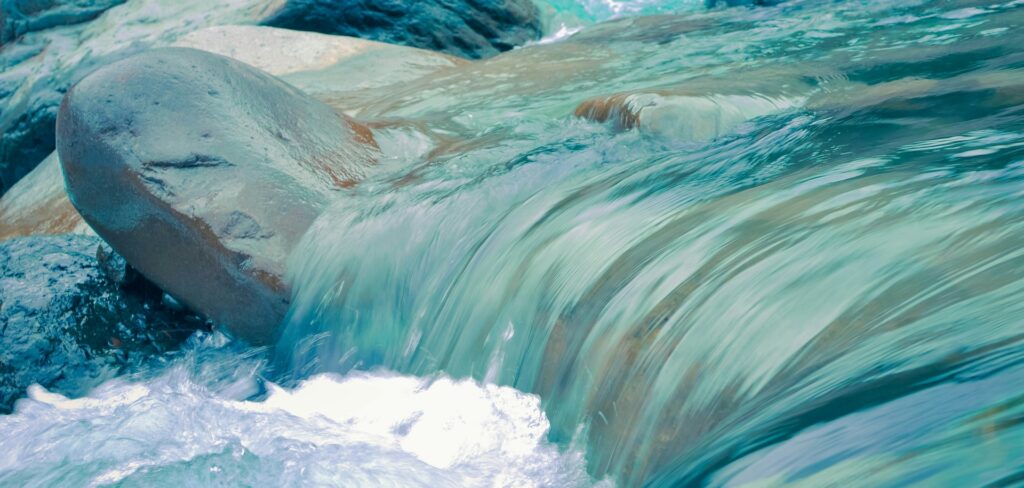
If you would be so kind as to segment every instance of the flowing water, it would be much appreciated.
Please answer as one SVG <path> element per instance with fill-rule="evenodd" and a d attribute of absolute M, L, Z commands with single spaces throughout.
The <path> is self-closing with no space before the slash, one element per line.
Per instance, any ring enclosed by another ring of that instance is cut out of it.
<path fill-rule="evenodd" d="M 110 383 L 81 401 L 37 391 L 0 428 L 31 441 L 0 455 L 0 485 L 70 480 L 145 485 L 161 479 L 343 484 L 561 486 L 614 483 L 620 486 L 905 486 L 1010 486 L 1024 482 L 1024 25 L 1024 1 L 795 1 L 767 7 L 716 7 L 680 2 L 550 2 L 549 41 L 380 91 L 339 94 L 335 102 L 372 124 L 385 157 L 368 181 L 345 191 L 304 238 L 289 264 L 294 306 L 272 351 L 224 351 L 198 339 L 191 351 L 135 379 Z M 25 460 L 45 451 L 48 465 L 25 467 Z"/>
<path fill-rule="evenodd" d="M 132 381 L 111 380 L 84 398 L 70 399 L 36 387 L 18 406 L 17 414 L 0 418 L 0 428 L 7 439 L 20 439 L 0 453 L 0 486 L 400 486 L 421 487 L 494 485 L 503 486 L 585 486 L 590 484 L 578 449 L 565 452 L 542 438 L 548 427 L 537 398 L 512 389 L 437 376 L 421 378 L 386 373 L 313 376 L 289 390 L 261 380 L 266 367 L 262 352 L 227 343 L 223 335 L 198 334 L 180 356 Z"/>

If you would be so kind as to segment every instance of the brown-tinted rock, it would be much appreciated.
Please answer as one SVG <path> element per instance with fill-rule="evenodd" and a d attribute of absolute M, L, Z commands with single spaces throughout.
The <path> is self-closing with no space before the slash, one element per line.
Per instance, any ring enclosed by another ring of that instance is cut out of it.
<path fill-rule="evenodd" d="M 694 94 L 688 90 L 627 93 L 621 93 L 591 98 L 580 103 L 574 111 L 575 116 L 603 123 L 609 121 L 616 130 L 638 129 L 645 133 L 676 140 L 693 141 L 712 139 L 721 136 L 747 120 L 784 111 L 801 106 L 805 97 L 766 96 L 758 93 L 746 94 Z"/>
<path fill-rule="evenodd" d="M 64 187 L 60 166 L 56 151 L 0 198 L 0 240 L 23 236 L 74 233 L 92 234 L 91 230 L 68 200 Z"/>
<path fill-rule="evenodd" d="M 285 260 L 300 237 L 329 200 L 330 193 L 359 181 L 377 155 L 372 133 L 350 119 L 280 80 L 238 61 L 193 49 L 172 48 L 149 51 L 100 69 L 71 89 L 62 104 L 58 119 L 58 148 L 71 201 L 91 227 L 146 277 L 189 306 L 251 341 L 269 341 L 287 308 L 290 293 L 282 279 Z"/>
<path fill-rule="evenodd" d="M 288 30 L 262 26 L 232 25 L 201 29 L 184 36 L 176 42 L 177 46 L 199 49 L 239 60 L 283 79 L 320 100 L 351 110 L 358 110 L 361 94 L 465 63 L 462 59 L 435 52 L 354 38 Z M 0 240 L 21 236 L 92 232 L 68 200 L 58 159 L 55 151 L 0 198 Z"/>

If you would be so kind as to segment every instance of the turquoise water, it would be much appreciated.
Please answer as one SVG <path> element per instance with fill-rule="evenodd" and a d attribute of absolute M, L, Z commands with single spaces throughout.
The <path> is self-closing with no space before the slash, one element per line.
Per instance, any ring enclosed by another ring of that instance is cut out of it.
<path fill-rule="evenodd" d="M 400 372 L 477 378 L 540 395 L 556 443 L 582 442 L 592 474 L 629 486 L 853 483 L 864 486 L 900 486 L 912 482 L 956 486 L 1020 479 L 1023 459 L 1024 250 L 1024 53 L 1020 46 L 1024 4 L 965 2 L 806 2 L 763 8 L 717 8 L 599 23 L 557 43 L 522 49 L 463 70 L 436 75 L 366 104 L 359 117 L 401 119 L 386 130 L 440 134 L 452 141 L 397 158 L 323 216 L 294 257 L 291 270 L 297 297 L 279 351 L 298 374 L 383 366 Z M 605 124 L 571 116 L 580 102 L 621 94 Z"/>
<path fill-rule="evenodd" d="M 106 384 L 84 400 L 65 399 L 37 389 L 0 427 L 21 441 L 0 453 L 0 485 L 243 483 L 424 486 L 793 486 L 1011 486 L 1024 482 L 1024 29 L 1024 2 L 798 1 L 757 8 L 668 2 L 557 2 L 547 10 L 549 41 L 382 90 L 340 95 L 337 102 L 371 125 L 385 156 L 367 181 L 343 193 L 304 238 L 289 264 L 294 303 L 278 345 L 255 350 L 214 337 L 197 337 L 186 353 L 160 361 L 143 375 Z M 43 451 L 47 462 L 26 465 Z"/>
<path fill-rule="evenodd" d="M 585 26 L 615 19 L 645 15 L 666 14 L 700 10 L 712 3 L 701 0 L 678 0 L 674 1 L 656 0 L 534 0 L 540 11 L 545 32 L 550 36 L 562 37 L 569 32 L 577 31 Z"/>

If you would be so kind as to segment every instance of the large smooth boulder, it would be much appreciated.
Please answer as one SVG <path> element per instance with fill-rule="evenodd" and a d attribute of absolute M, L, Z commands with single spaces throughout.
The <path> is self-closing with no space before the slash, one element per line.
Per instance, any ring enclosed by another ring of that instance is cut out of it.
<path fill-rule="evenodd" d="M 57 145 L 70 199 L 87 223 L 145 276 L 178 299 L 251 342 L 271 341 L 288 306 L 290 291 L 282 278 L 287 255 L 334 193 L 357 183 L 375 161 L 378 152 L 371 131 L 293 87 L 253 67 L 221 56 L 187 48 L 169 48 L 150 51 L 101 68 L 69 90 L 59 113 Z"/>
<path fill-rule="evenodd" d="M 391 44 L 347 36 L 329 35 L 263 26 L 247 25 L 230 25 L 205 28 L 184 35 L 173 44 L 178 47 L 189 47 L 222 55 L 240 61 L 277 76 L 281 76 L 303 72 L 315 72 L 336 67 L 342 63 L 365 56 L 383 54 L 387 56 L 387 62 L 376 66 L 372 84 L 376 87 L 423 76 L 437 70 L 467 63 L 464 59 L 432 51 Z M 350 80 L 362 73 L 349 73 L 343 77 L 337 77 L 333 80 L 339 89 L 364 89 L 363 83 L 353 84 Z M 394 69 L 394 65 L 401 66 L 401 71 Z"/>
<path fill-rule="evenodd" d="M 283 79 L 320 100 L 351 111 L 359 111 L 361 101 L 390 86 L 423 77 L 435 72 L 468 63 L 463 59 L 431 51 L 382 43 L 355 38 L 248 25 L 208 27 L 188 34 L 174 42 L 176 46 L 189 47 L 219 54 L 244 62 Z M 53 153 L 0 197 L 0 240 L 20 236 L 69 233 L 88 233 L 92 232 L 68 200 L 57 154 Z"/>
<path fill-rule="evenodd" d="M 12 40 L 0 43 L 0 195 L 7 191 L 53 151 L 55 142 L 54 123 L 59 104 L 67 89 L 94 69 L 151 47 L 172 45 L 187 34 L 210 26 L 260 23 L 296 29 L 347 35 L 433 49 L 468 57 L 491 55 L 540 36 L 537 10 L 530 0 L 385 1 L 375 0 L 341 1 L 230 0 L 211 2 L 192 0 L 0 0 L 9 15 L 0 19 L 0 30 L 6 25 Z M 257 37 L 248 46 L 259 51 L 268 39 Z M 393 59 L 390 53 L 377 51 L 372 56 Z M 73 25 L 47 26 L 79 22 Z"/>
<path fill-rule="evenodd" d="M 8 413 L 16 399 L 23 396 L 27 387 L 36 383 L 50 389 L 71 395 L 82 394 L 91 387 L 141 364 L 153 355 L 176 348 L 192 331 L 207 327 L 203 320 L 165 299 L 159 289 L 137 276 L 96 236 L 67 235 L 23 238 L 0 242 L 0 413 Z"/>
<path fill-rule="evenodd" d="M 264 21 L 264 25 L 292 29 L 353 36 L 433 50 L 470 58 L 488 57 L 539 38 L 541 34 L 541 22 L 538 9 L 531 0 L 419 0 L 412 2 L 400 0 L 289 0 L 277 13 Z"/>

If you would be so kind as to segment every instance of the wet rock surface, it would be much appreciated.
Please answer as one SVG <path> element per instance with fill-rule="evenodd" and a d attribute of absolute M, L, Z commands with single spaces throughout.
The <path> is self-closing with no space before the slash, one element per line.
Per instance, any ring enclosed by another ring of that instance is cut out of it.
<path fill-rule="evenodd" d="M 0 28 L 8 38 L 0 42 L 0 196 L 8 190 L 53 151 L 55 146 L 54 125 L 59 104 L 67 89 L 94 69 L 150 47 L 170 44 L 183 34 L 211 25 L 238 23 L 255 23 L 271 14 L 280 6 L 281 0 L 228 0 L 210 3 L 187 2 L 176 0 L 4 0 L 0 5 L 6 16 L 0 19 Z"/>
<path fill-rule="evenodd" d="M 463 59 L 435 52 L 355 38 L 248 25 L 206 27 L 176 40 L 175 46 L 189 47 L 219 54 L 244 62 L 283 79 L 320 100 L 340 109 L 358 110 L 365 99 L 373 98 L 373 90 L 380 91 L 394 85 L 467 63 Z M 0 239 L 31 235 L 92 232 L 68 200 L 58 157 L 54 152 L 0 197 Z"/>
<path fill-rule="evenodd" d="M 47 235 L 73 233 L 80 234 L 93 234 L 91 230 L 71 204 L 65 191 L 62 173 L 56 152 L 54 152 L 30 173 L 0 198 L 0 240 L 35 235 Z"/>
<path fill-rule="evenodd" d="M 62 106 L 58 123 L 58 148 L 71 201 L 91 227 L 144 275 L 184 303 L 254 343 L 270 340 L 287 308 L 290 292 L 282 279 L 286 257 L 329 199 L 329 194 L 356 184 L 375 161 L 377 149 L 370 130 L 282 81 L 238 61 L 193 49 L 170 48 L 150 51 L 100 69 L 70 90 Z"/>
<path fill-rule="evenodd" d="M 232 25 L 211 27 L 193 32 L 175 42 L 175 46 L 189 47 L 222 55 L 241 61 L 276 76 L 318 99 L 348 113 L 360 110 L 369 90 L 379 89 L 418 79 L 439 71 L 467 64 L 467 60 L 437 52 L 345 36 L 329 35 L 262 26 Z"/>
<path fill-rule="evenodd" d="M 71 25 L 92 20 L 115 5 L 123 4 L 125 0 L 6 0 L 0 4 L 0 43 L 4 43 L 26 33 L 63 25 Z"/>
<path fill-rule="evenodd" d="M 487 57 L 541 37 L 541 24 L 537 7 L 529 0 L 426 0 L 411 2 L 396 0 L 289 0 L 281 10 L 265 21 L 265 25 L 292 29 L 353 36 L 433 50 L 470 58 Z"/>
<path fill-rule="evenodd" d="M 466 57 L 490 56 L 540 36 L 540 23 L 537 10 L 530 0 L 472 1 L 447 2 L 439 1 L 407 2 L 371 0 L 339 1 L 227 0 L 212 3 L 169 0 L 7 0 L 0 4 L 6 13 L 0 22 L 0 87 L 0 196 L 8 190 L 54 150 L 56 110 L 67 89 L 96 68 L 152 47 L 172 45 L 184 35 L 210 26 L 260 23 L 287 28 L 345 35 L 431 49 Z M 260 37 L 246 47 L 262 49 L 260 43 L 271 39 Z M 443 59 L 421 57 L 429 62 L 451 64 Z M 373 55 L 393 57 L 394 51 Z"/>
<path fill-rule="evenodd" d="M 81 394 L 100 382 L 132 369 L 155 355 L 175 348 L 194 331 L 208 327 L 203 319 L 169 303 L 158 288 L 142 278 L 96 236 L 67 235 L 19 238 L 0 242 L 0 413 L 9 413 L 16 399 L 24 395 L 27 387 L 37 383 L 49 389 L 69 395 Z"/>

